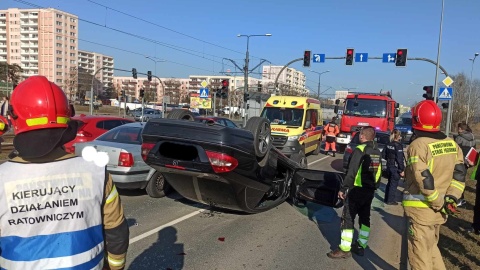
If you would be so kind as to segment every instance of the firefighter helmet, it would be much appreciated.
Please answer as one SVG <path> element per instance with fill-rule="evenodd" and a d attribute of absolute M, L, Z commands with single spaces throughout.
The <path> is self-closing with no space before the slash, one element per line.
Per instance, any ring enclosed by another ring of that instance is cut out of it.
<path fill-rule="evenodd" d="M 77 123 L 70 123 L 71 109 L 68 100 L 64 92 L 55 84 L 51 82 L 44 76 L 31 76 L 16 87 L 12 94 L 10 104 L 9 113 L 12 119 L 15 133 L 14 146 L 21 157 L 29 157 L 33 158 L 43 156 L 49 153 L 55 148 L 75 138 Z"/>
<path fill-rule="evenodd" d="M 418 130 L 430 132 L 435 132 L 440 131 L 440 124 L 442 120 L 442 113 L 440 109 L 434 101 L 430 100 L 425 100 L 416 104 L 411 110 L 412 114 L 412 128 Z"/>

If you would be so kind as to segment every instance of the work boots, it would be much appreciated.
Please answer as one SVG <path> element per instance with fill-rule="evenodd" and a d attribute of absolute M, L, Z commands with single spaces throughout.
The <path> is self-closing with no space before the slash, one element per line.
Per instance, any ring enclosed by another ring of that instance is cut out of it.
<path fill-rule="evenodd" d="M 340 259 L 347 258 L 351 257 L 351 253 L 349 252 L 342 251 L 341 249 L 337 249 L 337 250 L 332 251 L 328 253 L 327 254 L 328 257 L 334 259 Z"/>
<path fill-rule="evenodd" d="M 352 252 L 359 256 L 364 256 L 364 248 L 357 242 L 352 246 L 351 250 Z"/>

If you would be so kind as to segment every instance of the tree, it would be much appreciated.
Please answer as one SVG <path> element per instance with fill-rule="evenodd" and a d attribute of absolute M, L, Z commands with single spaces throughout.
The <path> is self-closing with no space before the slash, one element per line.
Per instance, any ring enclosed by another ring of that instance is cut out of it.
<path fill-rule="evenodd" d="M 179 104 L 180 102 L 180 90 L 181 82 L 178 80 L 171 78 L 173 79 L 166 80 L 164 81 L 165 89 L 165 94 L 166 96 L 170 96 L 170 104 Z"/>
<path fill-rule="evenodd" d="M 5 81 L 11 83 L 12 85 L 16 85 L 22 80 L 22 76 L 23 70 L 18 64 L 7 64 L 6 62 L 2 62 L 0 65 L 0 79 L 1 81 Z M 7 71 L 8 69 L 8 73 L 7 75 Z"/>
<path fill-rule="evenodd" d="M 63 89 L 65 93 L 69 98 L 70 101 L 75 100 L 76 94 L 77 94 L 78 82 L 78 71 L 77 67 L 70 67 L 68 77 L 65 81 L 64 79 L 64 84 Z"/>

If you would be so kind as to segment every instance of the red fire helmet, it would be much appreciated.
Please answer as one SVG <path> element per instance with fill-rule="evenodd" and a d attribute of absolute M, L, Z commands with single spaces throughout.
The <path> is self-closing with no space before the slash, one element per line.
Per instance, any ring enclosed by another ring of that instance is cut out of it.
<path fill-rule="evenodd" d="M 411 110 L 412 114 L 412 128 L 418 130 L 426 131 L 429 132 L 433 132 L 440 131 L 440 126 L 442 119 L 442 113 L 440 109 L 434 101 L 430 100 L 425 100 L 416 104 Z"/>

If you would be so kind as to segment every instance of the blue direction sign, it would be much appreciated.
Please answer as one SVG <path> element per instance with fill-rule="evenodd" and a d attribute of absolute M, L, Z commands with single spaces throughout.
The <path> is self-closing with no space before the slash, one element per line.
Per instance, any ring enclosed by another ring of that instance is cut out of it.
<path fill-rule="evenodd" d="M 313 54 L 313 62 L 316 63 L 321 63 L 325 62 L 325 54 Z"/>
<path fill-rule="evenodd" d="M 385 63 L 395 63 L 396 53 L 384 53 L 383 56 L 382 62 Z"/>
<path fill-rule="evenodd" d="M 368 53 L 356 53 L 355 56 L 355 62 L 367 62 L 368 60 Z"/>
<path fill-rule="evenodd" d="M 453 88 L 443 88 L 443 87 L 439 89 L 439 94 L 438 99 L 441 100 L 451 100 L 453 95 Z"/>
<path fill-rule="evenodd" d="M 200 88 L 199 92 L 200 94 L 200 98 L 208 98 L 209 96 L 209 89 L 207 88 Z"/>

